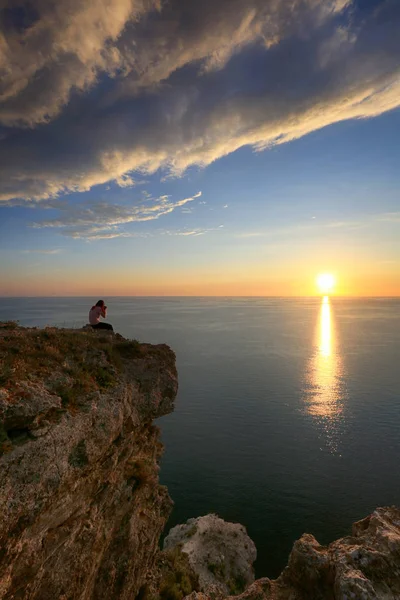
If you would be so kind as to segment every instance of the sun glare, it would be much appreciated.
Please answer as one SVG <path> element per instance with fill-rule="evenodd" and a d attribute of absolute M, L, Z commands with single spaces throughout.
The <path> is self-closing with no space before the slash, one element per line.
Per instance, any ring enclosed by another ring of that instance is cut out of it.
<path fill-rule="evenodd" d="M 326 294 L 330 293 L 334 289 L 335 283 L 336 283 L 335 278 L 332 274 L 326 273 L 318 275 L 316 282 L 317 280 L 317 285 L 319 290 L 322 294 Z"/>

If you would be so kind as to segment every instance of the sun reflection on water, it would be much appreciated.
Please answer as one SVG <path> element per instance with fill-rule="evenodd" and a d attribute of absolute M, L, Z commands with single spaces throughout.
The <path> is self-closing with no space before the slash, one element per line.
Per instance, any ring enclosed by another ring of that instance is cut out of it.
<path fill-rule="evenodd" d="M 320 339 L 319 343 L 320 355 L 327 357 L 331 356 L 332 351 L 331 316 L 329 300 L 329 296 L 325 296 L 321 307 L 320 324 Z"/>
<path fill-rule="evenodd" d="M 316 336 L 315 352 L 311 359 L 307 375 L 305 405 L 306 403 L 306 412 L 317 419 L 318 423 L 322 425 L 326 442 L 332 452 L 336 453 L 338 449 L 338 444 L 343 423 L 344 397 L 343 391 L 342 364 L 338 349 L 334 320 L 329 297 L 325 296 L 321 304 Z"/>

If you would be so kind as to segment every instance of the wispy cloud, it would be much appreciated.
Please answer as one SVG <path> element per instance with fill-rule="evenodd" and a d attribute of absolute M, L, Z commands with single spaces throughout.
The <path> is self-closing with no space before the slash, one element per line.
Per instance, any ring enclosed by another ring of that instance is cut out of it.
<path fill-rule="evenodd" d="M 102 239 L 111 239 L 119 237 L 132 237 L 140 234 L 123 230 L 122 226 L 132 223 L 137 223 L 156 220 L 201 197 L 201 191 L 194 195 L 174 202 L 168 195 L 163 195 L 156 198 L 146 198 L 134 205 L 121 205 L 102 202 L 93 203 L 89 205 L 72 206 L 67 204 L 60 207 L 60 216 L 54 219 L 39 221 L 32 223 L 33 228 L 58 228 L 63 235 L 77 239 L 97 240 Z"/>
<path fill-rule="evenodd" d="M 377 216 L 377 220 L 382 222 L 393 223 L 400 223 L 400 212 L 386 212 L 388 213 L 384 213 Z"/>
<path fill-rule="evenodd" d="M 185 237 L 189 236 L 194 237 L 204 235 L 208 233 L 220 230 L 223 226 L 221 225 L 217 227 L 203 228 L 188 229 L 168 230 L 162 230 L 157 232 L 158 234 L 172 236 L 181 236 Z"/>
<path fill-rule="evenodd" d="M 35 254 L 52 255 L 59 254 L 61 251 L 60 247 L 55 249 L 31 249 L 21 250 L 22 255 L 23 254 Z"/>
<path fill-rule="evenodd" d="M 322 222 L 313 218 L 312 223 L 305 221 L 296 223 L 286 226 L 280 226 L 268 228 L 264 230 L 247 231 L 236 233 L 235 237 L 240 239 L 255 238 L 288 237 L 297 234 L 303 234 L 317 233 L 322 231 L 337 230 L 351 230 L 366 229 L 371 227 L 375 227 L 380 223 L 391 223 L 395 224 L 400 223 L 400 212 L 393 212 L 389 213 L 382 213 L 366 215 L 359 219 L 335 220 Z"/>

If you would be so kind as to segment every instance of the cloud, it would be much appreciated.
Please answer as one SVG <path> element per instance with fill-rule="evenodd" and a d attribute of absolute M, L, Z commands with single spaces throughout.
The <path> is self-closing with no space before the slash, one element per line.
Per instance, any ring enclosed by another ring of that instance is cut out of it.
<path fill-rule="evenodd" d="M 48 250 L 42 249 L 44 250 L 37 249 L 21 250 L 21 253 L 26 254 L 33 254 L 31 253 L 37 254 L 52 255 L 57 254 L 61 252 L 61 249 L 57 248 L 58 249 L 46 249 Z"/>
<path fill-rule="evenodd" d="M 122 188 L 132 187 L 135 185 L 135 181 L 128 175 L 121 175 L 115 179 L 115 181 L 118 186 Z"/>
<path fill-rule="evenodd" d="M 383 213 L 377 216 L 377 220 L 384 222 L 393 223 L 399 223 L 400 225 L 400 212 L 386 212 L 388 213 Z"/>
<path fill-rule="evenodd" d="M 146 12 L 160 8 L 159 0 L 90 0 L 83 2 L 72 0 L 61 0 L 55 3 L 50 0 L 40 0 L 36 2 L 14 3 L 8 2 L 1 12 L 2 22 L 0 42 L 1 96 L 0 121 L 6 125 L 23 125 L 30 126 L 40 123 L 46 123 L 59 114 L 69 100 L 74 90 L 86 91 L 96 83 L 101 73 L 106 73 L 112 76 L 123 67 L 124 59 L 118 49 L 117 42 L 128 23 L 133 22 Z"/>
<path fill-rule="evenodd" d="M 311 223 L 308 221 L 294 223 L 285 227 L 278 226 L 264 230 L 251 231 L 236 233 L 235 237 L 240 239 L 277 237 L 288 238 L 299 234 L 303 235 L 318 234 L 322 233 L 326 235 L 328 231 L 355 230 L 372 228 L 376 229 L 381 224 L 389 225 L 394 224 L 400 224 L 400 212 L 388 212 L 365 215 L 361 219 L 351 218 L 344 220 L 335 220 L 322 222 L 320 221 Z"/>
<path fill-rule="evenodd" d="M 214 231 L 218 231 L 222 226 L 220 225 L 219 227 L 205 228 L 188 229 L 178 230 L 164 230 L 158 231 L 158 234 L 171 236 L 194 237 L 200 236 Z"/>
<path fill-rule="evenodd" d="M 201 197 L 201 191 L 194 195 L 177 201 L 172 201 L 169 196 L 164 195 L 157 198 L 147 198 L 136 205 L 121 205 L 102 202 L 95 202 L 85 205 L 74 205 L 62 204 L 59 208 L 60 215 L 56 218 L 34 222 L 31 226 L 38 229 L 47 228 L 57 228 L 65 236 L 77 239 L 85 239 L 89 240 L 108 239 L 119 237 L 129 237 L 141 235 L 135 232 L 128 232 L 121 229 L 122 225 L 156 220 L 193 201 Z"/>
<path fill-rule="evenodd" d="M 0 200 L 50 200 L 71 191 L 84 192 L 96 185 L 114 181 L 122 187 L 132 186 L 135 180 L 162 169 L 164 176 L 181 174 L 190 165 L 205 165 L 247 144 L 258 150 L 293 140 L 322 127 L 345 119 L 373 117 L 400 105 L 400 3 L 396 0 L 365 3 L 348 0 L 183 0 L 89 0 L 85 2 L 38 0 L 15 9 L 10 1 L 0 15 Z"/>

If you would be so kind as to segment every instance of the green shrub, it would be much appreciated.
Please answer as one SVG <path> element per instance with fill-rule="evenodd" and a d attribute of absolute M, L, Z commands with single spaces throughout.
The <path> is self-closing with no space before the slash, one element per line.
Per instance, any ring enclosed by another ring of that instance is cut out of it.
<path fill-rule="evenodd" d="M 7 365 L 2 366 L 0 372 L 0 387 L 5 386 L 8 384 L 12 376 L 12 371 L 9 365 L 5 364 Z"/>
<path fill-rule="evenodd" d="M 197 525 L 194 525 L 187 531 L 186 536 L 190 538 L 191 537 L 192 537 L 197 533 L 198 529 Z"/>
<path fill-rule="evenodd" d="M 19 326 L 19 325 L 18 321 L 10 320 L 11 321 L 1 322 L 0 324 L 0 328 L 4 329 L 8 329 L 13 330 L 18 328 Z"/>
<path fill-rule="evenodd" d="M 128 341 L 118 342 L 115 346 L 115 351 L 120 354 L 121 357 L 127 359 L 131 359 L 140 357 L 142 355 L 139 341 L 134 340 L 132 341 Z"/>
<path fill-rule="evenodd" d="M 165 550 L 159 553 L 157 565 L 161 572 L 161 577 L 159 589 L 160 597 L 164 600 L 180 600 L 194 591 L 199 591 L 199 584 L 198 577 L 191 568 L 187 554 L 183 553 L 179 545 L 173 549 Z"/>
<path fill-rule="evenodd" d="M 129 482 L 135 487 L 145 485 L 151 483 L 155 483 L 157 480 L 157 475 L 156 475 L 154 462 L 152 459 L 142 458 L 127 461 L 126 470 L 125 474 Z"/>
<path fill-rule="evenodd" d="M 183 592 L 179 587 L 177 583 L 172 579 L 169 581 L 164 581 L 160 589 L 160 597 L 164 600 L 182 600 L 183 596 Z"/>
<path fill-rule="evenodd" d="M 115 377 L 110 371 L 103 367 L 98 367 L 95 372 L 95 378 L 98 384 L 102 388 L 107 388 L 111 387 L 115 385 L 116 381 Z"/>
<path fill-rule="evenodd" d="M 228 581 L 228 588 L 231 596 L 232 595 L 237 595 L 241 594 L 245 590 L 247 583 L 247 581 L 244 576 L 239 573 Z"/>
<path fill-rule="evenodd" d="M 207 564 L 207 566 L 208 570 L 220 580 L 224 580 L 226 574 L 226 570 L 225 563 L 223 562 L 213 563 L 215 562 L 211 562 Z"/>

